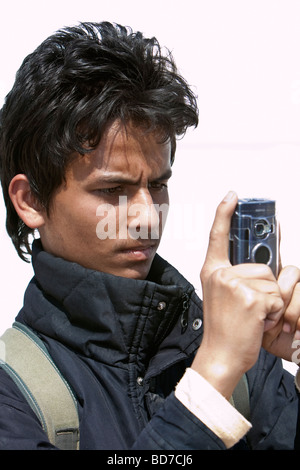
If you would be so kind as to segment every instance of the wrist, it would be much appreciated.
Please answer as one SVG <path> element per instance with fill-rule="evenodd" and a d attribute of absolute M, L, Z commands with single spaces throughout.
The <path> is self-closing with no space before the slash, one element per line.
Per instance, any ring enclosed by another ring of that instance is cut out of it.
<path fill-rule="evenodd" d="M 227 399 L 229 400 L 237 384 L 245 371 L 241 367 L 240 363 L 236 364 L 228 359 L 227 361 L 223 354 L 220 358 L 218 355 L 208 354 L 200 348 L 190 368 L 194 370 L 199 374 Z"/>

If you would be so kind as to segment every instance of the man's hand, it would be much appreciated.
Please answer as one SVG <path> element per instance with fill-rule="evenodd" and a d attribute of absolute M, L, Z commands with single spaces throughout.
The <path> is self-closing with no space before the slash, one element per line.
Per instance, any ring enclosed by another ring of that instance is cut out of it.
<path fill-rule="evenodd" d="M 287 360 L 290 361 L 295 350 L 292 346 L 294 341 L 300 340 L 300 270 L 293 266 L 288 266 L 281 270 L 278 279 L 278 283 L 283 301 L 284 301 L 284 314 L 278 323 L 272 328 L 267 331 L 264 335 L 262 344 L 264 348 L 275 355 Z"/>
<path fill-rule="evenodd" d="M 201 279 L 203 291 L 204 321 L 204 332 L 203 339 L 192 366 L 197 371 L 225 396 L 229 398 L 243 373 L 250 369 L 256 361 L 261 347 L 264 333 L 275 328 L 280 321 L 284 310 L 284 305 L 279 286 L 270 268 L 262 264 L 246 264 L 235 266 L 231 266 L 228 255 L 229 237 L 231 217 L 237 203 L 237 195 L 230 192 L 217 208 L 215 219 L 210 234 L 210 239 L 205 262 L 201 272 Z"/>

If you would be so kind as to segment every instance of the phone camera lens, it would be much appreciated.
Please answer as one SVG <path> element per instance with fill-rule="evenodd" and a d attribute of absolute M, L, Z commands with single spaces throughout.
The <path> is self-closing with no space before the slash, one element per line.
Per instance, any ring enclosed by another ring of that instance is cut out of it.
<path fill-rule="evenodd" d="M 265 220 L 260 220 L 255 223 L 254 229 L 256 237 L 261 238 L 265 238 L 268 234 L 272 232 L 272 226 Z"/>
<path fill-rule="evenodd" d="M 268 264 L 271 258 L 271 254 L 269 249 L 267 246 L 263 245 L 260 245 L 256 247 L 254 254 L 254 259 L 256 263 L 259 263 Z"/>
<path fill-rule="evenodd" d="M 255 228 L 256 230 L 256 235 L 258 236 L 262 236 L 264 233 L 264 225 L 262 223 L 258 223 Z"/>

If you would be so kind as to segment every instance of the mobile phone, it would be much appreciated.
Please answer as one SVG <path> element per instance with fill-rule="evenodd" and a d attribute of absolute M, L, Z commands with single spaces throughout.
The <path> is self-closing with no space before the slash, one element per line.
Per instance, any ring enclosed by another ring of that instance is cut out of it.
<path fill-rule="evenodd" d="M 278 274 L 278 233 L 276 214 L 276 202 L 270 199 L 248 198 L 238 200 L 238 202 L 232 217 L 229 241 L 229 256 L 231 264 L 235 265 L 243 263 L 263 263 L 269 265 L 273 272 L 276 278 Z"/>

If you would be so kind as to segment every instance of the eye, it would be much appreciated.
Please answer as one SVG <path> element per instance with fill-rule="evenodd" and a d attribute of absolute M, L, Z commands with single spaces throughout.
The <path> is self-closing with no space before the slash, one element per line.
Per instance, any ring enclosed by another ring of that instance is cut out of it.
<path fill-rule="evenodd" d="M 120 186 L 115 186 L 117 187 L 104 188 L 98 189 L 99 192 L 103 194 L 115 194 L 122 191 L 122 187 Z"/>
<path fill-rule="evenodd" d="M 164 182 L 165 183 L 161 182 L 154 182 L 156 181 L 149 183 L 149 188 L 157 191 L 164 191 L 162 190 L 167 189 L 168 185 Z"/>

